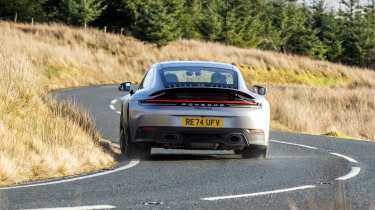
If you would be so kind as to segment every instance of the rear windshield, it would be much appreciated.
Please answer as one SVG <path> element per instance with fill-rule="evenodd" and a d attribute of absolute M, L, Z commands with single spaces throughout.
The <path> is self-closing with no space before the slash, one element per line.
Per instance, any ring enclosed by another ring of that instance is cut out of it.
<path fill-rule="evenodd" d="M 190 67 L 185 66 L 181 67 L 173 67 L 165 68 L 161 70 L 161 77 L 165 87 L 167 88 L 180 87 L 212 87 L 229 88 L 236 89 L 238 88 L 237 81 L 238 81 L 237 74 L 234 70 L 228 69 L 215 68 L 199 67 Z"/>

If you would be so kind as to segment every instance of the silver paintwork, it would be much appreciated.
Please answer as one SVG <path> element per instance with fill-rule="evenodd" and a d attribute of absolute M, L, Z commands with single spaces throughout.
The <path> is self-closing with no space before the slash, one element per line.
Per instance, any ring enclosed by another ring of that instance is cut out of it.
<path fill-rule="evenodd" d="M 181 121 L 181 116 L 198 116 L 202 117 L 207 116 L 211 117 L 215 116 L 224 118 L 224 128 L 262 129 L 265 134 L 265 140 L 255 142 L 251 140 L 250 144 L 268 146 L 269 140 L 270 114 L 270 106 L 265 97 L 252 92 L 248 89 L 239 69 L 233 65 L 215 62 L 191 61 L 171 61 L 169 62 L 164 62 L 152 65 L 147 74 L 148 74 L 144 87 L 138 90 L 131 96 L 129 94 L 122 97 L 122 120 L 123 126 L 128 126 L 130 131 L 134 131 L 141 126 L 163 126 L 180 127 Z M 160 69 L 168 67 L 175 67 L 178 66 L 189 66 L 210 67 L 228 69 L 236 71 L 238 75 L 238 90 L 254 97 L 257 102 L 261 103 L 261 108 L 240 108 L 216 107 L 214 108 L 170 106 L 149 106 L 141 105 L 137 101 L 147 99 L 150 94 L 165 89 L 161 81 L 160 74 L 157 73 Z M 131 138 L 135 139 L 135 132 L 131 132 Z"/>

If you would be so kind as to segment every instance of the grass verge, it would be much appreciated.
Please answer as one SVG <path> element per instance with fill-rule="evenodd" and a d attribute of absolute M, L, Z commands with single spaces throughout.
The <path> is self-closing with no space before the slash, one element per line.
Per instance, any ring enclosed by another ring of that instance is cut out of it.
<path fill-rule="evenodd" d="M 7 185 L 34 180 L 78 174 L 84 172 L 111 167 L 115 163 L 114 158 L 99 145 L 99 135 L 96 131 L 94 125 L 88 115 L 79 111 L 73 105 L 53 101 L 45 96 L 47 91 L 48 75 L 44 74 L 44 66 L 36 60 L 34 56 L 24 53 L 24 48 L 17 46 L 18 39 L 24 41 L 21 36 L 17 38 L 17 33 L 2 29 L 0 33 L 0 83 L 0 140 L 0 185 Z"/>
<path fill-rule="evenodd" d="M 367 139 L 375 139 L 375 118 L 373 117 L 375 112 L 375 89 L 371 88 L 358 88 L 354 89 L 342 88 L 318 88 L 295 86 L 270 86 L 268 96 L 271 103 L 271 112 L 272 126 L 281 124 L 284 127 L 275 127 L 279 130 L 293 131 L 314 134 L 322 134 L 335 137 L 340 137 Z"/>

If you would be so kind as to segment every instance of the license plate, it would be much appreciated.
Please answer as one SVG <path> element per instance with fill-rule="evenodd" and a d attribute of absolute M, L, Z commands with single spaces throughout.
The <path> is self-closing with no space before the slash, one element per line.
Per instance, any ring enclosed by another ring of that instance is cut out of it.
<path fill-rule="evenodd" d="M 221 118 L 200 117 L 199 117 L 182 117 L 181 121 L 183 127 L 200 127 L 215 128 L 219 128 L 223 127 L 224 123 L 224 120 Z"/>

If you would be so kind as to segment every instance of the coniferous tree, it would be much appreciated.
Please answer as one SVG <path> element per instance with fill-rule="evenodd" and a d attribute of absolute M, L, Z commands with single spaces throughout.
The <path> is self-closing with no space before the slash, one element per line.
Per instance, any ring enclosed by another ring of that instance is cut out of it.
<path fill-rule="evenodd" d="M 25 21 L 29 22 L 32 18 L 37 21 L 44 21 L 46 18 L 46 14 L 44 10 L 43 11 L 43 6 L 46 1 L 47 0 L 0 0 L 0 17 L 5 17 L 9 19 L 13 19 L 16 15 L 18 21 Z"/>
<path fill-rule="evenodd" d="M 375 0 L 371 0 L 364 10 L 364 14 L 361 26 L 362 31 L 360 40 L 361 40 L 360 44 L 362 48 L 362 52 L 361 65 L 366 67 L 373 68 L 375 67 Z"/>
<path fill-rule="evenodd" d="M 325 0 L 320 0 L 313 3 L 312 9 L 312 26 L 317 32 L 316 36 L 318 37 L 322 44 L 326 52 L 322 58 L 332 61 L 337 61 L 342 53 L 341 41 L 338 39 L 339 29 L 337 22 L 335 18 L 335 14 L 333 11 L 329 11 L 325 6 Z"/>
<path fill-rule="evenodd" d="M 283 39 L 282 48 L 283 52 L 311 56 L 311 57 L 320 58 L 324 57 L 325 51 L 324 47 L 316 35 L 317 31 L 312 28 L 309 13 L 302 7 L 298 5 L 294 2 L 289 2 L 283 7 L 281 29 L 282 33 L 282 41 Z"/>
<path fill-rule="evenodd" d="M 87 24 L 95 20 L 99 16 L 106 6 L 102 4 L 102 0 L 48 0 L 46 7 L 47 7 L 50 12 L 49 19 L 51 19 L 75 25 L 87 26 Z"/>
<path fill-rule="evenodd" d="M 244 24 L 244 19 L 247 17 L 238 18 L 239 14 L 235 13 L 239 11 L 240 6 L 239 6 L 237 1 L 227 1 L 226 3 L 222 5 L 221 11 L 223 20 L 222 27 L 223 30 L 221 36 L 221 41 L 231 45 L 243 45 L 242 41 Z"/>
<path fill-rule="evenodd" d="M 101 0 L 77 0 L 79 1 L 77 4 L 77 14 L 75 14 L 77 17 L 80 24 L 85 26 L 86 27 L 88 23 L 89 23 L 95 20 L 101 13 L 105 8 L 104 4 L 103 6 Z"/>
<path fill-rule="evenodd" d="M 362 29 L 361 28 L 361 21 L 362 15 L 360 9 L 360 5 L 358 0 L 342 0 L 341 3 L 344 7 L 343 10 L 339 11 L 339 16 L 340 16 L 339 20 L 340 30 L 341 31 L 339 39 L 341 40 L 343 49 L 342 53 L 340 57 L 340 61 L 347 64 L 356 65 L 361 65 L 362 49 L 360 43 Z"/>
<path fill-rule="evenodd" d="M 123 0 L 104 0 L 102 4 L 106 6 L 105 7 L 101 14 L 93 23 L 96 26 L 102 27 L 106 26 L 110 29 L 114 30 L 116 32 L 128 33 L 130 30 L 131 20 L 132 22 L 131 17 L 129 13 L 123 10 Z M 126 29 L 122 31 L 121 32 L 121 28 Z"/>
<path fill-rule="evenodd" d="M 141 39 L 146 41 L 153 42 L 160 46 L 164 45 L 171 41 L 181 37 L 181 26 L 179 25 L 182 11 L 183 7 L 183 0 L 146 0 L 148 1 L 138 0 L 130 1 L 124 0 L 124 4 L 125 10 L 131 14 L 132 18 L 132 23 L 131 27 L 133 35 Z"/>
<path fill-rule="evenodd" d="M 262 49 L 278 51 L 281 51 L 283 44 L 284 39 L 282 37 L 282 21 L 283 7 L 285 6 L 285 2 L 283 1 L 270 1 L 265 4 L 265 6 L 264 13 L 261 19 L 264 20 L 264 31 L 262 35 L 262 40 L 259 47 Z"/>
<path fill-rule="evenodd" d="M 199 31 L 198 28 L 200 21 L 202 21 L 202 1 L 200 0 L 186 0 L 185 2 L 183 15 L 182 13 L 181 18 L 181 29 L 182 37 L 189 39 L 198 39 L 202 38 L 202 36 Z"/>
<path fill-rule="evenodd" d="M 260 35 L 263 30 L 264 22 L 260 19 L 262 14 L 260 11 L 262 11 L 264 5 L 260 1 L 248 0 L 234 0 L 228 1 L 223 5 L 223 24 L 222 41 L 228 44 L 244 47 L 257 47 L 260 45 L 261 39 Z"/>
<path fill-rule="evenodd" d="M 207 1 L 203 3 L 202 15 L 201 14 L 202 17 L 198 24 L 198 28 L 200 33 L 205 40 L 218 41 L 220 40 L 221 35 L 222 31 L 223 23 L 222 17 L 219 12 L 222 7 L 223 1 L 219 0 L 214 0 L 210 1 Z"/>

